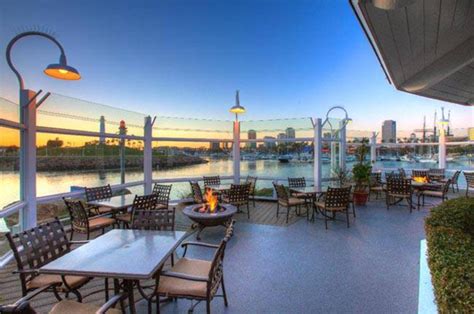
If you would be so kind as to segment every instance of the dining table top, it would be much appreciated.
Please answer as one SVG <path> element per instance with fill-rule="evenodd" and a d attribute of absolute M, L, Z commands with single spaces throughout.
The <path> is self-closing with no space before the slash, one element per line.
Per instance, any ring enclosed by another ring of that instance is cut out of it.
<path fill-rule="evenodd" d="M 206 187 L 217 191 L 230 190 L 231 186 L 231 184 L 217 184 L 215 185 L 207 185 Z"/>
<path fill-rule="evenodd" d="M 134 201 L 136 195 L 132 194 L 125 194 L 123 195 L 119 195 L 104 199 L 101 199 L 87 202 L 88 205 L 93 206 L 101 207 L 105 207 L 113 209 L 120 209 L 127 208 L 133 205 L 133 201 Z"/>
<path fill-rule="evenodd" d="M 121 229 L 113 229 L 47 264 L 39 269 L 40 274 L 54 274 L 109 278 L 133 280 L 144 280 L 152 278 L 186 236 L 186 232 L 178 231 L 125 230 Z"/>
<path fill-rule="evenodd" d="M 291 192 L 292 191 L 297 193 L 308 194 L 317 194 L 326 192 L 327 188 L 323 187 L 309 186 L 305 186 L 307 187 L 291 187 L 289 188 Z"/>

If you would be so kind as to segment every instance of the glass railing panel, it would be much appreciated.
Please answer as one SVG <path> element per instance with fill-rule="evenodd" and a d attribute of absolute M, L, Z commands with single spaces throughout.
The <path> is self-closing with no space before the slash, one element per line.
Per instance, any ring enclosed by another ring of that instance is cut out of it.
<path fill-rule="evenodd" d="M 3 119 L 15 122 L 19 122 L 19 108 L 17 104 L 9 100 L 0 97 L 0 118 Z"/>
<path fill-rule="evenodd" d="M 19 130 L 0 127 L 0 178 L 2 193 L 0 200 L 0 211 L 6 206 L 20 200 L 20 175 L 19 170 L 20 160 L 19 156 L 20 136 L 20 132 Z"/>
<path fill-rule="evenodd" d="M 252 120 L 242 121 L 240 125 L 241 139 L 245 140 L 250 139 L 259 139 L 274 140 L 282 142 L 286 139 L 303 138 L 314 137 L 314 131 L 311 118 L 291 118 L 287 119 L 259 120 Z"/>
<path fill-rule="evenodd" d="M 158 116 L 153 126 L 153 137 L 180 138 L 212 139 L 232 139 L 233 135 L 233 122 L 224 120 L 198 119 L 174 117 L 166 117 Z"/>

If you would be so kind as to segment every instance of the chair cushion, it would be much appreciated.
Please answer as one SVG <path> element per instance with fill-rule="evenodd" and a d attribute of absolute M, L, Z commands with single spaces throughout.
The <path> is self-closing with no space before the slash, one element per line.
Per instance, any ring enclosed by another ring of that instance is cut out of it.
<path fill-rule="evenodd" d="M 305 200 L 304 199 L 300 199 L 295 197 L 290 197 L 289 200 L 289 205 L 292 206 L 299 205 L 303 205 L 305 204 Z"/>
<path fill-rule="evenodd" d="M 336 207 L 338 208 L 326 207 L 326 206 L 324 201 L 318 201 L 314 202 L 315 206 L 320 207 L 318 208 L 324 209 L 328 211 L 344 211 L 348 209 L 345 207 Z"/>
<path fill-rule="evenodd" d="M 95 212 L 99 213 L 100 214 L 104 214 L 111 213 L 113 210 L 111 208 L 107 207 L 97 207 L 99 208 L 95 208 Z"/>
<path fill-rule="evenodd" d="M 40 274 L 29 281 L 26 285 L 28 289 L 33 289 L 41 287 L 55 283 L 61 283 L 63 282 L 60 275 Z M 65 276 L 65 279 L 68 286 L 72 288 L 77 288 L 86 283 L 89 279 L 88 277 L 76 276 Z M 67 291 L 63 284 L 58 289 L 62 291 Z"/>
<path fill-rule="evenodd" d="M 410 197 L 410 194 L 404 194 L 392 193 L 388 193 L 389 196 L 396 197 L 404 198 L 406 197 Z"/>
<path fill-rule="evenodd" d="M 160 294 L 179 296 L 189 296 L 193 297 L 206 298 L 207 286 L 207 282 L 200 282 L 164 276 L 160 276 L 158 290 Z M 203 277 L 208 278 L 211 266 L 211 262 L 209 261 L 193 259 L 181 258 L 171 269 L 170 271 L 178 273 Z"/>
<path fill-rule="evenodd" d="M 126 214 L 121 214 L 116 216 L 116 219 L 120 221 L 127 222 L 131 222 L 131 213 L 124 213 Z"/>
<path fill-rule="evenodd" d="M 80 314 L 94 314 L 98 311 L 100 307 L 96 305 L 76 302 L 71 300 L 63 300 L 58 303 L 54 305 L 49 314 L 67 314 L 71 313 Z M 116 314 L 121 313 L 120 309 L 112 308 L 105 313 Z"/>
<path fill-rule="evenodd" d="M 167 206 L 163 204 L 158 204 L 156 207 L 156 209 L 168 209 L 168 206 Z"/>
<path fill-rule="evenodd" d="M 442 191 L 426 190 L 424 191 L 421 192 L 421 193 L 426 196 L 441 197 L 443 197 L 443 193 Z"/>
<path fill-rule="evenodd" d="M 383 186 L 374 186 L 369 189 L 372 191 L 377 191 L 375 192 L 379 191 L 382 192 L 380 191 L 384 191 L 384 190 Z"/>
<path fill-rule="evenodd" d="M 113 218 L 105 217 L 99 217 L 97 218 L 93 218 L 89 219 L 89 228 L 92 229 L 98 229 L 109 226 L 115 223 L 115 221 Z"/>

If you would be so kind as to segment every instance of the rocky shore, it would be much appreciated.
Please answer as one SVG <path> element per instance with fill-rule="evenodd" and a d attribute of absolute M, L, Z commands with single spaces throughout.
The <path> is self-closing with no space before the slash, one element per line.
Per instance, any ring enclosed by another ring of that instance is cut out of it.
<path fill-rule="evenodd" d="M 101 170 L 120 169 L 120 158 L 117 156 L 107 156 L 103 157 L 91 156 L 50 156 L 46 157 L 42 156 L 37 156 L 37 171 L 64 171 L 81 170 L 86 171 Z M 191 165 L 207 163 L 208 161 L 199 157 L 180 155 L 174 155 L 172 156 L 153 156 L 153 169 L 167 169 Z M 15 157 L 2 157 L 0 160 L 0 170 L 8 170 L 17 171 L 19 168 L 19 158 Z M 125 169 L 143 169 L 143 156 L 126 156 L 125 161 Z"/>

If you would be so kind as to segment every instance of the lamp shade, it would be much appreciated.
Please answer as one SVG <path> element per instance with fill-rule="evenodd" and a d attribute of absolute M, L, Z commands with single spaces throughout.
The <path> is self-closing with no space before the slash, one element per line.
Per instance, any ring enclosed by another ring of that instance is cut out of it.
<path fill-rule="evenodd" d="M 65 64 L 51 64 L 47 66 L 47 67 L 44 71 L 45 74 L 49 76 L 57 79 L 68 80 L 78 80 L 82 77 L 81 76 L 78 71 L 74 68 Z"/>
<path fill-rule="evenodd" d="M 246 111 L 244 107 L 240 105 L 239 92 L 237 89 L 236 94 L 236 103 L 232 108 L 231 106 L 230 112 L 237 114 L 241 114 L 246 112 Z"/>

